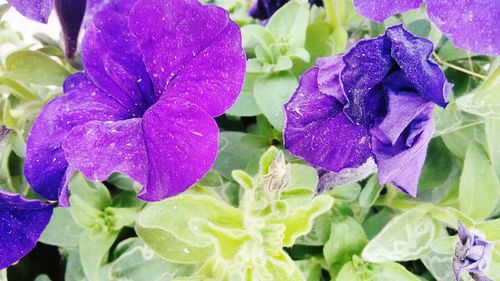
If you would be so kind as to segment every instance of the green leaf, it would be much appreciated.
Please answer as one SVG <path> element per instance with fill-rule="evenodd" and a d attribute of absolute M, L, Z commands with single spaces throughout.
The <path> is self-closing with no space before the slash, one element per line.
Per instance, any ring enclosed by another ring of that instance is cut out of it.
<path fill-rule="evenodd" d="M 306 281 L 321 281 L 322 279 L 322 267 L 321 260 L 320 260 L 316 258 L 311 258 L 311 259 L 295 261 L 303 275 Z"/>
<path fill-rule="evenodd" d="M 118 236 L 118 232 L 112 232 L 110 233 L 102 232 L 94 234 L 90 231 L 86 230 L 81 236 L 79 244 L 80 259 L 85 275 L 89 281 L 100 281 L 99 272 L 101 267 L 105 262 L 107 258 L 109 250 Z"/>
<path fill-rule="evenodd" d="M 231 174 L 233 170 L 243 170 L 251 174 L 257 173 L 259 160 L 262 153 L 266 151 L 270 144 L 268 139 L 261 136 L 237 132 L 221 132 L 219 139 L 219 152 L 213 168 L 216 171 L 222 176 L 227 179 L 231 179 Z"/>
<path fill-rule="evenodd" d="M 24 51 L 19 51 L 11 54 L 6 58 L 5 67 L 5 74 L 12 79 L 26 83 L 30 83 L 44 85 L 62 86 L 62 84 L 66 78 L 70 73 L 59 64 L 48 56 L 40 52 L 26 50 Z"/>
<path fill-rule="evenodd" d="M 400 281 L 422 281 L 418 277 L 414 275 L 404 267 L 400 264 L 396 263 L 382 263 L 373 266 L 374 279 L 377 281 L 395 280 Z"/>
<path fill-rule="evenodd" d="M 71 215 L 70 209 L 62 208 L 55 208 L 52 216 L 50 222 L 42 234 L 39 240 L 41 242 L 47 244 L 64 248 L 77 248 L 80 240 L 80 236 L 83 231 L 83 229 L 76 223 Z M 65 235 L 61 235 L 62 232 Z"/>
<path fill-rule="evenodd" d="M 480 221 L 488 217 L 495 208 L 500 197 L 500 184 L 488 156 L 480 144 L 472 142 L 467 149 L 463 171 L 460 179 L 459 196 L 459 202 L 460 210 L 473 219 Z"/>
<path fill-rule="evenodd" d="M 367 237 L 363 229 L 359 223 L 351 217 L 346 217 L 332 222 L 329 240 L 324 244 L 323 253 L 325 259 L 330 266 L 339 270 L 343 264 L 352 260 L 353 255 L 359 255 L 367 243 L 368 241 Z"/>
<path fill-rule="evenodd" d="M 491 74 L 485 82 L 473 93 L 460 97 L 456 102 L 460 109 L 467 112 L 477 115 L 485 117 L 489 117 L 500 118 L 500 91 L 498 90 L 500 87 L 500 66 L 498 66 Z"/>
<path fill-rule="evenodd" d="M 35 281 L 51 281 L 51 280 L 48 275 L 44 274 L 40 274 L 42 275 L 38 275 L 34 280 Z"/>
<path fill-rule="evenodd" d="M 298 47 L 303 47 L 305 43 L 306 31 L 309 18 L 309 4 L 305 2 L 300 3 L 296 1 L 290 1 L 273 14 L 266 27 L 273 35 L 277 41 L 287 42 L 289 46 Z"/>
<path fill-rule="evenodd" d="M 488 152 L 497 176 L 500 176 L 500 119 L 492 118 L 485 118 L 485 130 L 488 147 Z"/>
<path fill-rule="evenodd" d="M 312 229 L 313 223 L 316 218 L 330 209 L 333 203 L 333 199 L 329 196 L 325 195 L 321 195 L 314 198 L 312 202 L 307 206 L 295 209 L 292 213 L 287 216 L 281 223 L 285 224 L 286 229 L 284 234 L 283 243 L 284 247 L 291 247 L 299 236 L 306 234 Z"/>
<path fill-rule="evenodd" d="M 289 72 L 280 72 L 267 75 L 262 77 L 257 80 L 254 86 L 254 95 L 258 106 L 269 121 L 277 130 L 282 131 L 284 122 L 283 106 L 293 93 L 297 86 L 297 80 L 293 74 Z"/>
<path fill-rule="evenodd" d="M 414 260 L 426 254 L 430 251 L 430 246 L 436 234 L 436 226 L 434 221 L 428 216 L 429 206 L 423 205 L 423 206 L 411 209 L 394 218 L 386 225 L 382 231 L 369 242 L 363 251 L 362 256 L 364 260 L 372 262 L 403 261 Z"/>
<path fill-rule="evenodd" d="M 420 19 L 412 22 L 407 25 L 408 30 L 414 34 L 415 36 L 422 37 L 427 37 L 430 33 L 431 29 L 431 25 L 429 21 L 426 19 Z"/>
<path fill-rule="evenodd" d="M 378 178 L 375 174 L 374 176 L 370 177 L 365 186 L 361 191 L 360 195 L 359 196 L 359 205 L 364 208 L 368 208 L 372 206 L 378 198 L 383 188 L 378 182 Z"/>
<path fill-rule="evenodd" d="M 394 216 L 394 212 L 390 209 L 389 208 L 385 208 L 370 217 L 368 217 L 363 223 L 363 227 L 366 234 L 369 239 L 371 239 L 377 235 Z"/>
<path fill-rule="evenodd" d="M 175 277 L 184 276 L 192 273 L 194 268 L 190 265 L 174 264 L 161 259 L 153 253 L 151 249 L 138 238 L 130 238 L 119 243 L 115 251 L 117 258 L 107 266 L 107 270 L 101 273 L 101 281 L 125 280 L 144 281 L 161 281 L 174 279 Z"/>
<path fill-rule="evenodd" d="M 475 227 L 483 233 L 487 241 L 498 243 L 500 243 L 500 218 L 497 218 L 497 219 L 485 221 L 486 222 L 479 222 L 475 224 Z"/>
<path fill-rule="evenodd" d="M 74 250 L 69 251 L 67 258 L 65 271 L 64 278 L 65 281 L 88 281 L 85 276 L 81 262 L 80 258 L 80 254 L 78 249 Z"/>
<path fill-rule="evenodd" d="M 454 61 L 456 60 L 468 58 L 469 55 L 468 52 L 462 49 L 456 47 L 450 40 L 446 40 L 446 41 L 439 50 L 438 54 L 441 59 L 445 61 Z"/>
<path fill-rule="evenodd" d="M 189 227 L 193 219 L 198 220 L 204 220 L 222 227 L 237 229 L 243 225 L 243 215 L 239 210 L 224 204 L 211 197 L 195 195 L 181 195 L 161 202 L 150 205 L 141 212 L 137 220 L 136 227 L 136 231 L 146 244 L 150 247 L 160 256 L 172 262 L 187 263 L 197 263 L 206 261 L 207 258 L 215 252 L 211 241 L 206 239 L 201 239 L 199 233 L 193 230 L 195 227 Z"/>
<path fill-rule="evenodd" d="M 456 280 L 451 269 L 452 259 L 452 255 L 448 254 L 442 254 L 431 252 L 421 258 L 421 260 L 425 266 L 433 276 L 436 280 L 443 281 L 451 281 Z"/>
<path fill-rule="evenodd" d="M 245 77 L 245 80 L 242 91 L 237 100 L 233 105 L 226 113 L 233 116 L 255 116 L 261 114 L 261 111 L 257 104 L 253 93 L 254 91 L 254 86 L 256 81 L 262 74 L 258 73 L 256 74 L 248 73 L 248 71 Z"/>
<path fill-rule="evenodd" d="M 272 44 L 276 43 L 276 40 L 271 32 L 267 29 L 260 25 L 253 24 L 249 25 L 246 25 L 241 28 L 242 40 L 242 44 L 246 51 L 251 52 L 256 46 L 260 45 L 268 47 Z"/>
<path fill-rule="evenodd" d="M 472 142 L 478 142 L 486 148 L 486 137 L 483 125 L 477 124 L 478 125 L 464 126 L 463 125 L 462 129 L 451 132 L 441 136 L 443 141 L 449 150 L 455 155 L 461 159 L 465 159 L 465 155 L 468 145 Z"/>

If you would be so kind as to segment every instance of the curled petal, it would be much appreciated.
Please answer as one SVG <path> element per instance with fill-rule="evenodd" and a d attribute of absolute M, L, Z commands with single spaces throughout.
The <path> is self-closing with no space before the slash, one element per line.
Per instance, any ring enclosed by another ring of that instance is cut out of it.
<path fill-rule="evenodd" d="M 385 142 L 385 139 L 379 139 L 376 134 L 372 134 L 372 147 L 378 167 L 379 180 L 380 184 L 392 183 L 402 191 L 412 196 L 416 196 L 418 182 L 420 175 L 426 156 L 428 144 L 433 135 L 432 108 L 432 104 L 428 103 L 422 113 L 410 123 L 395 144 Z M 399 113 L 394 113 L 391 117 L 397 117 Z"/>
<path fill-rule="evenodd" d="M 447 97 L 452 85 L 448 83 L 443 72 L 438 65 L 429 59 L 434 49 L 432 42 L 426 39 L 417 37 L 404 29 L 402 25 L 398 25 L 389 28 L 386 32 L 387 37 L 391 43 L 391 55 L 399 67 L 403 70 L 406 78 L 418 92 L 421 96 L 429 100 L 442 107 L 447 106 Z"/>
<path fill-rule="evenodd" d="M 334 56 L 336 57 L 321 58 L 317 60 L 318 72 L 318 88 L 322 94 L 329 95 L 335 97 L 337 101 L 344 105 L 348 102 L 347 101 L 341 84 L 340 77 L 341 72 L 345 65 L 343 61 L 341 56 Z"/>
<path fill-rule="evenodd" d="M 47 23 L 52 10 L 53 6 L 52 0 L 28 0 L 30 1 L 22 0 L 8 0 L 7 2 L 12 6 L 20 13 L 24 16 L 33 20 L 43 23 Z"/>
<path fill-rule="evenodd" d="M 98 121 L 92 121 L 74 128 L 71 131 L 65 139 L 63 146 L 66 158 L 70 165 L 84 174 L 87 178 L 97 181 L 105 181 L 112 173 L 117 172 L 125 174 L 144 186 L 147 182 L 147 173 L 148 165 L 141 117 L 120 121 L 110 121 L 106 122 Z"/>
<path fill-rule="evenodd" d="M 500 2 L 496 0 L 427 0 L 427 10 L 429 17 L 436 26 L 456 45 L 461 48 L 477 53 L 496 56 L 500 56 Z"/>
<path fill-rule="evenodd" d="M 0 269 L 5 268 L 16 262 L 27 254 L 35 247 L 36 243 L 44 229 L 48 224 L 52 215 L 53 209 L 51 205 L 43 203 L 37 200 L 27 200 L 16 194 L 11 194 L 0 190 Z"/>
<path fill-rule="evenodd" d="M 363 164 L 371 155 L 369 144 L 369 137 L 365 128 L 352 122 L 342 111 L 342 105 L 332 96 L 322 94 L 318 87 L 318 68 L 312 68 L 301 77 L 299 87 L 285 107 L 286 121 L 284 132 L 285 147 L 293 154 L 302 158 L 310 163 L 324 168 L 334 172 L 338 172 L 345 168 L 357 167 Z"/>
<path fill-rule="evenodd" d="M 27 147 L 25 163 L 25 176 L 36 193 L 49 200 L 57 200 L 60 194 L 65 187 L 66 177 L 71 177 L 66 172 L 68 165 L 61 146 L 66 136 L 73 127 L 95 120 L 105 121 L 126 119 L 129 113 L 115 100 L 106 95 L 90 83 L 84 74 L 77 74 L 68 80 L 65 86 L 69 91 L 49 103 L 39 115 L 33 125 L 27 140 Z"/>
<path fill-rule="evenodd" d="M 422 0 L 354 0 L 354 4 L 358 12 L 364 16 L 375 21 L 382 22 L 387 18 L 395 14 L 403 13 L 409 10 L 418 8 L 422 4 Z"/>
<path fill-rule="evenodd" d="M 148 183 L 139 194 L 139 198 L 148 201 L 156 201 L 179 194 L 201 179 L 210 169 L 216 157 L 218 149 L 218 128 L 214 119 L 202 109 L 192 102 L 169 96 L 168 93 L 146 112 L 143 119 L 144 136 L 149 165 Z"/>
<path fill-rule="evenodd" d="M 130 17 L 130 27 L 132 32 L 138 39 L 146 66 L 151 76 L 159 96 L 167 91 L 194 103 L 211 115 L 216 116 L 221 115 L 234 103 L 241 90 L 245 72 L 245 56 L 241 44 L 241 36 L 238 26 L 230 20 L 226 11 L 213 5 L 203 5 L 196 0 L 176 1 L 172 0 L 166 1 L 140 0 L 132 11 Z"/>

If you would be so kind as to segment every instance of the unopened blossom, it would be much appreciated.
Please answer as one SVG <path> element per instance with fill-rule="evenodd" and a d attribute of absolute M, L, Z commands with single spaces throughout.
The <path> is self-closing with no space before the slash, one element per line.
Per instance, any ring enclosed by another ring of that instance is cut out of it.
<path fill-rule="evenodd" d="M 500 1 L 496 0 L 425 0 L 428 15 L 430 19 L 453 43 L 459 47 L 476 53 L 496 56 L 500 55 Z M 357 10 L 364 16 L 376 21 L 381 22 L 392 15 L 405 12 L 409 10 L 419 8 L 424 0 L 354 0 L 354 4 Z"/>
<path fill-rule="evenodd" d="M 468 229 L 459 221 L 458 230 L 459 241 L 456 246 L 455 253 L 453 259 L 453 270 L 456 280 L 459 281 L 460 277 L 463 272 L 468 272 L 475 281 L 493 281 L 487 276 L 486 271 L 491 259 L 493 249 L 493 245 L 472 232 Z"/>
<path fill-rule="evenodd" d="M 434 47 L 430 41 L 413 36 L 400 25 L 389 28 L 384 35 L 377 38 L 360 41 L 344 55 L 319 59 L 316 66 L 307 71 L 300 79 L 299 87 L 285 106 L 286 119 L 284 133 L 285 147 L 293 154 L 316 166 L 337 173 L 345 169 L 359 168 L 373 157 L 378 167 L 378 177 L 381 184 L 391 183 L 407 194 L 416 195 L 419 176 L 426 156 L 427 147 L 433 133 L 432 112 L 434 105 L 446 106 L 447 102 L 446 98 L 451 87 L 438 65 L 428 59 Z"/>

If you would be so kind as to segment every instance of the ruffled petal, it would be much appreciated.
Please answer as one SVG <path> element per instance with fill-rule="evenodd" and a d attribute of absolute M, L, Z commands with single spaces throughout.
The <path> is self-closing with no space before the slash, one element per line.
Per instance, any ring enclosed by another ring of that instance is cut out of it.
<path fill-rule="evenodd" d="M 96 13 L 84 36 L 82 46 L 82 60 L 86 71 L 91 80 L 104 92 L 117 100 L 135 116 L 140 117 L 150 105 L 156 101 L 156 95 L 149 75 L 144 65 L 137 40 L 130 32 L 128 25 L 128 14 L 136 0 L 128 0 L 124 1 L 112 1 L 102 7 L 100 11 Z"/>
<path fill-rule="evenodd" d="M 109 97 L 93 85 L 84 74 L 77 74 L 68 79 L 64 86 L 69 91 L 51 101 L 43 110 L 35 121 L 27 140 L 27 147 L 25 163 L 25 176 L 36 193 L 49 200 L 57 200 L 65 182 L 64 178 L 68 165 L 61 146 L 65 137 L 73 127 L 95 120 L 103 121 L 127 119 L 129 116 L 127 110 L 120 105 L 117 101 Z"/>
<path fill-rule="evenodd" d="M 378 167 L 379 180 L 380 184 L 392 183 L 401 190 L 409 195 L 416 196 L 418 183 L 420 175 L 426 156 L 428 144 L 433 135 L 432 109 L 433 105 L 429 103 L 419 116 L 412 121 L 401 135 L 397 142 L 393 145 L 377 138 L 375 133 L 372 137 L 372 147 Z"/>
<path fill-rule="evenodd" d="M 63 147 L 67 161 L 69 162 L 70 166 L 81 172 L 88 178 L 95 181 L 105 181 L 112 173 L 117 172 L 125 174 L 137 182 L 144 186 L 147 182 L 147 174 L 148 164 L 141 118 L 127 119 L 129 120 L 104 122 L 98 121 L 92 121 L 76 127 L 72 129 L 63 142 Z"/>
<path fill-rule="evenodd" d="M 8 3 L 24 16 L 33 20 L 43 23 L 47 23 L 53 8 L 52 0 L 7 0 Z"/>
<path fill-rule="evenodd" d="M 286 120 L 284 132 L 285 147 L 293 154 L 314 165 L 336 172 L 346 168 L 360 167 L 371 155 L 369 137 L 365 128 L 352 122 L 342 111 L 342 106 L 333 96 L 321 94 L 318 87 L 318 68 L 314 68 L 303 74 L 300 80 L 299 87 L 285 107 Z"/>
<path fill-rule="evenodd" d="M 395 144 L 403 132 L 413 120 L 422 113 L 422 111 L 429 107 L 429 101 L 428 101 L 417 96 L 413 93 L 396 93 L 390 92 L 386 94 L 388 98 L 387 110 L 387 114 L 381 122 L 371 129 L 371 134 L 376 136 L 381 141 L 390 144 Z"/>
<path fill-rule="evenodd" d="M 138 198 L 148 201 L 157 201 L 183 192 L 200 179 L 209 171 L 216 157 L 218 149 L 218 128 L 214 119 L 202 109 L 191 102 L 177 98 L 170 98 L 167 94 L 146 112 L 143 119 L 146 149 L 148 154 L 149 166 L 148 182 L 141 192 Z"/>
<path fill-rule="evenodd" d="M 51 205 L 43 203 L 37 200 L 27 200 L 16 194 L 11 194 L 0 190 L 0 269 L 5 268 L 18 261 L 32 250 L 35 246 L 41 234 L 48 224 L 52 215 L 53 209 Z"/>
<path fill-rule="evenodd" d="M 145 63 L 159 95 L 167 91 L 194 103 L 213 116 L 221 115 L 234 103 L 242 88 L 245 71 L 245 56 L 241 44 L 241 36 L 238 26 L 230 20 L 226 11 L 213 5 L 203 5 L 196 0 L 168 0 L 164 1 L 146 0 L 140 0 L 130 14 L 130 27 L 133 34 L 138 38 Z"/>
<path fill-rule="evenodd" d="M 456 45 L 461 48 L 477 53 L 496 56 L 500 56 L 500 2 L 497 0 L 427 0 L 427 10 L 429 17 L 438 28 Z"/>
<path fill-rule="evenodd" d="M 354 4 L 358 12 L 364 16 L 375 21 L 382 22 L 387 18 L 395 14 L 403 13 L 409 10 L 418 8 L 422 4 L 422 0 L 354 0 Z"/>
<path fill-rule="evenodd" d="M 399 25 L 388 28 L 385 34 L 391 43 L 391 55 L 402 70 L 406 74 L 406 78 L 418 92 L 421 96 L 433 102 L 442 107 L 447 106 L 447 97 L 451 88 L 445 77 L 443 72 L 438 65 L 429 59 L 434 49 L 432 42 L 426 39 L 414 36 L 404 29 L 402 25 Z"/>
<path fill-rule="evenodd" d="M 347 102 L 342 86 L 340 82 L 340 75 L 342 70 L 345 66 L 341 56 L 333 56 L 335 57 L 320 58 L 317 60 L 318 72 L 318 87 L 321 93 L 327 95 L 335 97 L 341 104 L 345 105 Z"/>
<path fill-rule="evenodd" d="M 368 125 L 373 123 L 374 112 L 379 107 L 378 103 L 366 103 L 367 96 L 374 95 L 377 100 L 381 90 L 374 87 L 379 84 L 389 72 L 394 65 L 394 61 L 391 56 L 391 45 L 389 40 L 384 36 L 376 38 L 360 41 L 343 56 L 345 66 L 341 74 L 341 78 L 342 84 L 348 104 L 344 110 L 351 120 L 358 124 Z"/>

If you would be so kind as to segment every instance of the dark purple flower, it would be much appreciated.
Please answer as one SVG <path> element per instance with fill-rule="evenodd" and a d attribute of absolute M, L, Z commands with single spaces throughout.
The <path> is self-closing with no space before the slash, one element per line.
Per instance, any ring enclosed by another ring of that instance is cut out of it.
<path fill-rule="evenodd" d="M 7 2 L 23 15 L 28 18 L 43 23 L 47 23 L 54 5 L 60 21 L 63 32 L 65 45 L 65 53 L 68 58 L 73 58 L 75 52 L 77 47 L 79 33 L 85 13 L 87 2 L 87 0 L 7 0 Z M 88 2 L 100 2 L 105 0 L 93 1 Z"/>
<path fill-rule="evenodd" d="M 334 172 L 360 167 L 371 158 L 375 159 L 378 167 L 379 183 L 385 184 L 390 182 L 406 193 L 415 196 L 420 172 L 425 159 L 427 147 L 433 131 L 432 112 L 434 104 L 443 106 L 447 104 L 446 97 L 451 87 L 438 65 L 428 59 L 434 47 L 430 41 L 413 36 L 400 25 L 389 28 L 384 35 L 377 38 L 361 41 L 343 56 L 320 59 L 315 67 L 306 72 L 300 79 L 299 87 L 285 106 L 286 122 L 284 132 L 285 147 L 291 152 L 312 164 Z"/>
<path fill-rule="evenodd" d="M 496 0 L 426 0 L 427 6 L 427 13 L 432 22 L 457 46 L 477 53 L 497 56 L 500 55 L 500 14 L 500 1 Z M 422 4 L 423 0 L 354 0 L 354 5 L 361 14 L 373 20 L 380 22 L 393 15 L 417 8 Z"/>
<path fill-rule="evenodd" d="M 52 215 L 53 209 L 51 205 L 42 203 L 36 200 L 27 200 L 18 195 L 5 192 L 0 190 L 0 269 L 5 268 L 16 262 L 28 253 L 35 247 L 36 243 L 44 229 L 48 224 Z"/>
<path fill-rule="evenodd" d="M 459 281 L 460 277 L 463 272 L 468 272 L 473 279 L 477 281 L 493 281 L 486 275 L 486 271 L 491 259 L 493 248 L 492 244 L 484 240 L 477 235 L 468 230 L 461 222 L 459 222 L 458 229 L 459 242 L 457 243 L 453 260 L 453 271 L 457 281 Z"/>
<path fill-rule="evenodd" d="M 242 47 L 239 27 L 230 20 L 226 11 L 213 5 L 202 5 L 196 0 L 118 0 L 112 1 L 96 14 L 83 39 L 82 54 L 85 72 L 71 76 L 65 82 L 63 95 L 50 102 L 40 114 L 33 126 L 27 141 L 25 175 L 34 190 L 43 197 L 52 200 L 60 199 L 60 205 L 67 206 L 67 183 L 76 169 L 92 180 L 105 181 L 114 171 L 126 174 L 144 187 L 138 197 L 147 201 L 155 201 L 183 192 L 203 176 L 212 166 L 218 150 L 218 128 L 214 118 L 222 114 L 233 104 L 240 92 L 245 74 L 245 56 Z"/>
<path fill-rule="evenodd" d="M 250 15 L 254 18 L 264 20 L 268 19 L 280 8 L 290 1 L 288 0 L 257 0 L 250 9 Z M 314 4 L 318 6 L 323 6 L 323 0 L 309 0 L 309 2 L 312 6 Z"/>

